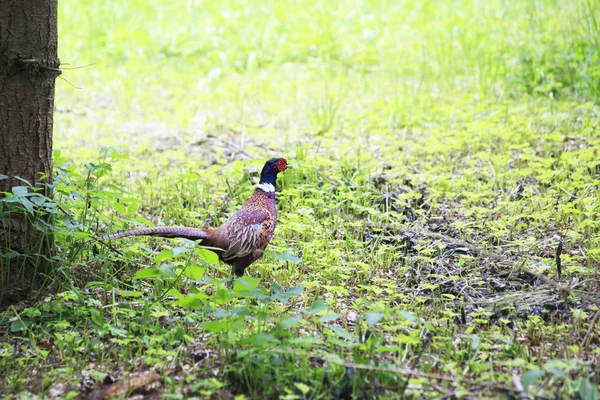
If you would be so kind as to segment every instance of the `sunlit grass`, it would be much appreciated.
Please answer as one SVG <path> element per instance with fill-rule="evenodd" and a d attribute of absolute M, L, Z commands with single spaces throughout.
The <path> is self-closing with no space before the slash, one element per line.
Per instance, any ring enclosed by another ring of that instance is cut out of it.
<path fill-rule="evenodd" d="M 243 394 L 308 398 L 398 396 L 435 398 L 444 393 L 487 397 L 517 390 L 513 375 L 532 393 L 573 398 L 599 382 L 591 366 L 598 352 L 598 335 L 585 336 L 596 306 L 530 277 L 521 267 L 555 278 L 565 287 L 593 295 L 597 290 L 600 244 L 598 94 L 600 88 L 599 5 L 588 1 L 341 1 L 114 2 L 60 3 L 60 58 L 72 66 L 96 64 L 62 74 L 73 86 L 58 80 L 55 119 L 55 166 L 66 173 L 55 197 L 79 224 L 65 225 L 56 238 L 66 258 L 61 270 L 71 278 L 72 288 L 38 306 L 1 317 L 23 332 L 10 334 L 0 346 L 0 393 L 48 392 L 56 382 L 70 382 L 69 390 L 88 394 L 83 375 L 91 375 L 94 389 L 115 369 L 119 379 L 152 367 L 161 373 L 164 392 L 179 395 Z M 225 290 L 228 268 L 203 264 L 206 255 L 184 250 L 188 242 L 139 238 L 111 243 L 124 254 L 81 246 L 80 239 L 138 224 L 212 226 L 222 223 L 251 195 L 262 162 L 272 156 L 284 156 L 295 166 L 279 179 L 277 233 L 265 257 L 248 269 L 249 282 L 260 289 Z M 562 239 L 562 278 L 557 277 L 554 255 Z M 469 245 L 504 255 L 501 260 L 476 254 Z M 130 279 L 144 269 L 161 275 L 159 279 Z"/>

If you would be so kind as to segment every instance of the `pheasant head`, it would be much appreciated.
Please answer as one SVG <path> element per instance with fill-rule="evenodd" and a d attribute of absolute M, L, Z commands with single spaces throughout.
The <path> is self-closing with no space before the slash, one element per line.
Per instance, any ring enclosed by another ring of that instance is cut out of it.
<path fill-rule="evenodd" d="M 266 162 L 262 170 L 259 183 L 258 188 L 265 192 L 270 193 L 275 191 L 275 187 L 276 179 L 277 175 L 287 169 L 292 167 L 285 158 L 272 158 Z"/>

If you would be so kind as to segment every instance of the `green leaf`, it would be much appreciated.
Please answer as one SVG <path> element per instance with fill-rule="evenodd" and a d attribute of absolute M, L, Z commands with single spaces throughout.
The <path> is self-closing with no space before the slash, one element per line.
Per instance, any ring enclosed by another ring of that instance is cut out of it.
<path fill-rule="evenodd" d="M 88 240 L 93 238 L 93 235 L 89 234 L 91 233 L 83 232 L 74 232 L 71 234 L 73 238 L 78 239 Z"/>
<path fill-rule="evenodd" d="M 293 287 L 287 290 L 285 293 L 288 296 L 300 296 L 303 292 L 305 288 L 304 286 L 295 286 L 297 287 Z"/>
<path fill-rule="evenodd" d="M 367 323 L 368 327 L 372 327 L 374 326 L 383 320 L 385 315 L 381 312 L 370 312 L 366 314 L 363 317 Z"/>
<path fill-rule="evenodd" d="M 407 335 L 400 335 L 395 338 L 395 340 L 398 342 L 406 344 L 415 344 L 415 345 L 420 343 L 420 339 L 418 337 L 414 337 Z"/>
<path fill-rule="evenodd" d="M 310 387 L 307 385 L 303 383 L 295 383 L 296 388 L 301 391 L 304 396 L 306 397 L 306 394 L 310 391 Z"/>
<path fill-rule="evenodd" d="M 228 324 L 224 321 L 206 321 L 201 324 L 201 327 L 206 330 L 210 332 L 217 333 L 228 330 Z"/>
<path fill-rule="evenodd" d="M 94 324 L 101 328 L 104 327 L 105 323 L 104 318 L 103 320 L 102 312 L 99 310 L 92 310 L 91 313 L 91 318 Z"/>
<path fill-rule="evenodd" d="M 154 261 L 157 265 L 158 264 L 165 260 L 170 259 L 174 257 L 174 254 L 172 250 L 161 251 L 158 255 L 155 256 Z"/>
<path fill-rule="evenodd" d="M 16 196 L 24 196 L 26 195 L 28 191 L 28 187 L 26 186 L 13 186 L 11 192 Z"/>
<path fill-rule="evenodd" d="M 217 293 L 212 296 L 212 299 L 215 303 L 220 304 L 226 304 L 231 301 L 234 297 L 233 297 L 228 289 L 224 287 L 221 287 L 217 292 Z"/>
<path fill-rule="evenodd" d="M 186 252 L 190 250 L 190 248 L 184 246 L 180 246 L 172 249 L 173 255 L 175 257 Z"/>
<path fill-rule="evenodd" d="M 194 295 L 188 295 L 182 298 L 175 301 L 175 303 L 185 308 L 191 309 L 195 309 L 199 308 L 208 297 L 205 293 L 199 293 Z"/>
<path fill-rule="evenodd" d="M 249 339 L 253 345 L 258 346 L 277 345 L 281 343 L 282 342 L 273 335 L 269 334 L 267 334 L 262 332 L 250 338 Z"/>
<path fill-rule="evenodd" d="M 336 320 L 340 317 L 340 315 L 336 313 L 329 313 L 327 314 L 322 316 L 317 319 L 322 323 L 327 323 Z"/>
<path fill-rule="evenodd" d="M 114 336 L 117 337 L 126 338 L 127 336 L 127 330 L 114 326 L 110 326 L 109 329 L 110 333 Z"/>
<path fill-rule="evenodd" d="M 65 400 L 70 400 L 76 398 L 79 394 L 79 392 L 75 391 L 69 391 L 65 396 Z"/>
<path fill-rule="evenodd" d="M 521 382 L 524 389 L 526 391 L 529 386 L 533 384 L 538 380 L 544 375 L 544 371 L 540 369 L 536 369 L 534 370 L 530 370 L 524 373 L 521 379 Z"/>
<path fill-rule="evenodd" d="M 285 329 L 288 329 L 298 324 L 302 319 L 299 317 L 284 317 L 280 319 L 278 323 L 278 327 Z"/>
<path fill-rule="evenodd" d="M 11 322 L 11 332 L 19 332 L 24 330 L 32 324 L 32 322 L 27 320 L 16 320 Z"/>
<path fill-rule="evenodd" d="M 415 322 L 417 319 L 412 313 L 404 311 L 399 311 L 398 314 L 401 317 L 406 320 L 410 322 Z"/>
<path fill-rule="evenodd" d="M 184 271 L 184 275 L 191 279 L 196 281 L 200 281 L 204 275 L 205 272 L 205 268 L 201 266 L 197 265 L 189 265 Z"/>
<path fill-rule="evenodd" d="M 555 367 L 549 367 L 551 368 L 547 368 L 546 371 L 551 373 L 554 379 L 561 379 L 565 377 L 565 374 L 563 370 Z"/>
<path fill-rule="evenodd" d="M 302 260 L 302 259 L 296 256 L 290 254 L 286 252 L 287 253 L 281 253 L 275 254 L 275 258 L 281 260 L 293 263 L 294 264 L 299 264 Z"/>
<path fill-rule="evenodd" d="M 218 265 L 219 263 L 219 259 L 217 254 L 213 251 L 203 248 L 197 248 L 196 252 L 200 259 L 201 260 L 207 263 L 214 265 Z"/>
<path fill-rule="evenodd" d="M 580 396 L 582 400 L 599 400 L 599 394 L 598 387 L 586 378 L 581 378 L 578 390 Z"/>
<path fill-rule="evenodd" d="M 17 176 L 14 177 L 14 178 L 26 184 L 27 186 L 25 187 L 30 187 L 32 186 L 30 182 L 27 180 Z"/>
<path fill-rule="evenodd" d="M 326 361 L 334 364 L 343 365 L 344 363 L 343 359 L 337 354 L 335 353 L 326 353 L 323 357 Z"/>
<path fill-rule="evenodd" d="M 318 299 L 319 300 L 315 300 L 310 310 L 310 314 L 315 314 L 319 313 L 328 309 L 328 307 L 324 300 Z"/>
<path fill-rule="evenodd" d="M 126 297 L 131 297 L 135 298 L 143 296 L 143 292 L 137 291 L 132 291 L 117 289 L 118 292 L 121 296 Z"/>
<path fill-rule="evenodd" d="M 245 276 L 235 280 L 233 288 L 234 293 L 238 294 L 239 293 L 245 293 L 252 289 L 254 289 L 257 287 L 261 280 L 260 278 L 256 278 Z"/>
<path fill-rule="evenodd" d="M 471 350 L 475 351 L 479 348 L 480 344 L 481 341 L 479 336 L 474 334 L 470 334 L 472 335 L 466 335 L 466 338 L 471 339 Z"/>
<path fill-rule="evenodd" d="M 149 267 L 151 268 L 145 268 L 137 271 L 134 275 L 132 279 L 141 279 L 154 278 L 163 276 L 163 272 L 160 270 L 154 267 Z"/>
<path fill-rule="evenodd" d="M 338 326 L 334 325 L 329 325 L 328 328 L 339 336 L 349 341 L 353 342 L 353 337 L 344 329 Z"/>
<path fill-rule="evenodd" d="M 114 210 L 120 214 L 126 214 L 126 208 L 122 203 L 117 201 L 118 202 L 114 202 L 112 206 Z"/>
<path fill-rule="evenodd" d="M 170 288 L 165 295 L 169 297 L 174 297 L 179 300 L 181 300 L 184 296 L 183 294 L 176 289 L 174 288 Z M 195 292 L 194 294 L 196 294 Z"/>
<path fill-rule="evenodd" d="M 24 196 L 21 200 L 21 204 L 26 208 L 29 213 L 33 215 L 34 213 L 34 206 L 32 202 L 28 199 L 25 197 Z"/>

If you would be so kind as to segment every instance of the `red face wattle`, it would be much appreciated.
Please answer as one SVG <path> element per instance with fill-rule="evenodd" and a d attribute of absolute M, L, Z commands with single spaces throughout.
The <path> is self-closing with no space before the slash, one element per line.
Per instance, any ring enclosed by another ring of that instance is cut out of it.
<path fill-rule="evenodd" d="M 279 172 L 283 172 L 285 169 L 290 168 L 291 168 L 291 165 L 288 164 L 285 158 L 280 158 L 275 164 Z"/>

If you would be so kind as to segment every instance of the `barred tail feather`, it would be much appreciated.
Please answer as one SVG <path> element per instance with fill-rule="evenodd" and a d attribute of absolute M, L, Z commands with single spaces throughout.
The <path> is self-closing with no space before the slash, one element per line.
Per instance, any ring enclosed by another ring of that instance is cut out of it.
<path fill-rule="evenodd" d="M 134 236 L 156 236 L 170 238 L 185 238 L 191 240 L 199 240 L 207 238 L 207 233 L 204 229 L 184 227 L 150 227 L 148 228 L 143 228 L 124 230 L 104 235 L 92 241 L 95 242 Z"/>

